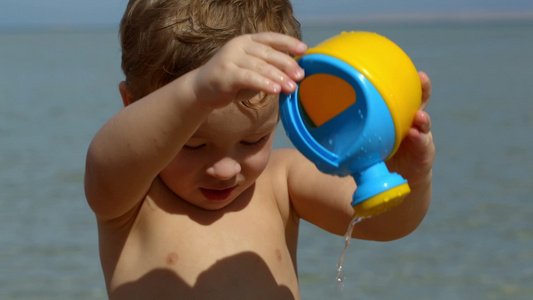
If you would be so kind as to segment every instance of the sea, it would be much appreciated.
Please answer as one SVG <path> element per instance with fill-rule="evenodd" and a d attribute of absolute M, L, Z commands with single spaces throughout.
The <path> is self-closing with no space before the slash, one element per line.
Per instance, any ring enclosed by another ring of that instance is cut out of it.
<path fill-rule="evenodd" d="M 399 45 L 411 58 L 418 69 L 428 73 L 433 83 L 433 93 L 427 110 L 431 115 L 437 152 L 434 167 L 433 197 L 430 210 L 419 228 L 407 237 L 391 242 L 353 240 L 344 261 L 344 289 L 338 290 L 335 279 L 337 262 L 344 248 L 344 237 L 332 235 L 308 223 L 302 223 L 298 251 L 298 267 L 302 299 L 533 299 L 533 54 L 533 20 L 464 21 L 427 20 L 416 22 L 389 22 L 361 23 L 338 21 L 302 24 L 304 41 L 312 46 L 343 31 L 371 31 L 384 35 Z M 123 78 L 120 68 L 120 53 L 117 28 L 83 29 L 56 28 L 52 30 L 0 30 L 0 299 L 49 300 L 74 299 L 107 299 L 104 281 L 99 261 L 97 232 L 95 219 L 85 200 L 83 188 L 84 161 L 87 148 L 94 134 L 122 105 L 117 86 Z M 293 147 L 280 126 L 274 147 Z"/>

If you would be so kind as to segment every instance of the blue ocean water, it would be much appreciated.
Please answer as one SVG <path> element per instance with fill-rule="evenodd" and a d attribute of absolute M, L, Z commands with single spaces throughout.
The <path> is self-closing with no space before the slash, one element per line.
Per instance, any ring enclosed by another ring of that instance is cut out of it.
<path fill-rule="evenodd" d="M 301 229 L 298 258 L 302 299 L 531 299 L 533 295 L 533 204 L 529 196 L 533 194 L 532 131 L 533 91 L 530 86 L 533 75 L 533 22 L 463 23 L 427 23 L 413 24 L 303 24 L 304 40 L 313 45 L 344 30 L 369 30 L 385 35 L 402 47 L 411 57 L 416 66 L 430 75 L 434 90 L 428 110 L 432 117 L 437 154 L 434 171 L 434 197 L 429 213 L 419 229 L 405 239 L 384 243 L 353 240 L 345 261 L 345 283 L 343 292 L 337 290 L 335 282 L 336 263 L 344 247 L 344 240 L 304 223 Z M 117 32 L 110 31 L 52 31 L 0 32 L 0 299 L 107 299 L 99 261 L 95 220 L 83 196 L 83 176 L 85 152 L 92 137 L 99 127 L 121 107 L 117 84 L 122 79 Z M 276 139 L 276 147 L 291 147 L 281 127 Z"/>

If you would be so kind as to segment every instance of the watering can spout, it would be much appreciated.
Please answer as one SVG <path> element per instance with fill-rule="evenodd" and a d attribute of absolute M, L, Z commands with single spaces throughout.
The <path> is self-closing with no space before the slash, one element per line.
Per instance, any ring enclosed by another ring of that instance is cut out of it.
<path fill-rule="evenodd" d="M 360 172 L 352 174 L 358 186 L 354 194 L 352 203 L 355 213 L 358 217 L 371 217 L 376 216 L 393 208 L 402 202 L 405 196 L 410 193 L 410 189 L 406 180 L 396 173 L 390 173 L 387 168 L 384 162 L 379 162 Z"/>

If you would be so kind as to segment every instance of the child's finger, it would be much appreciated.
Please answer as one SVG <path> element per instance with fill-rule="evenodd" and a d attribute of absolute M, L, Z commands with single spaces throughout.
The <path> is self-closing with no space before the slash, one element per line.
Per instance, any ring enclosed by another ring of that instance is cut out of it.
<path fill-rule="evenodd" d="M 294 59 L 285 53 L 279 51 L 267 45 L 259 43 L 251 43 L 244 48 L 245 53 L 249 56 L 257 58 L 261 61 L 256 66 L 250 65 L 252 68 L 259 69 L 263 69 L 266 65 L 270 65 L 275 67 L 283 72 L 283 77 L 291 77 L 289 78 L 295 81 L 298 81 L 302 79 L 304 74 L 303 70 Z"/>
<path fill-rule="evenodd" d="M 290 76 L 292 79 L 297 81 L 303 79 L 304 75 L 303 69 L 298 65 L 294 59 L 287 54 L 288 53 L 295 55 L 303 55 L 307 49 L 306 44 L 297 39 L 290 36 L 271 32 L 267 32 L 251 35 L 250 36 L 251 40 L 255 42 L 250 44 L 248 49 L 249 53 L 267 61 L 275 65 Z"/>
<path fill-rule="evenodd" d="M 281 84 L 262 75 L 256 72 L 246 69 L 241 69 L 241 72 L 238 73 L 238 82 L 242 83 L 240 87 L 242 89 L 252 90 L 259 91 L 263 91 L 270 94 L 276 94 L 281 92 L 287 88 L 283 88 Z"/>
<path fill-rule="evenodd" d="M 425 112 L 426 111 L 420 110 L 415 114 L 415 117 L 413 123 L 413 127 L 416 127 L 415 128 L 423 133 L 429 133 L 431 130 L 431 125 L 432 127 L 430 115 Z"/>
<path fill-rule="evenodd" d="M 242 82 L 247 82 L 246 77 L 252 77 L 258 79 L 262 77 L 264 78 L 261 80 L 266 80 L 270 83 L 277 84 L 281 89 L 281 91 L 290 93 L 296 89 L 296 82 L 289 77 L 285 72 L 279 69 L 275 66 L 265 61 L 254 56 L 245 56 L 235 63 L 245 74 Z M 249 86 L 245 86 L 246 88 L 250 88 Z M 270 92 L 272 91 L 264 90 Z"/>
<path fill-rule="evenodd" d="M 423 110 L 427 107 L 430 97 L 431 97 L 432 89 L 431 81 L 429 77 L 425 72 L 421 71 L 419 73 L 419 77 L 421 82 L 422 88 L 422 100 L 421 109 Z"/>
<path fill-rule="evenodd" d="M 282 52 L 286 52 L 290 53 L 294 55 L 303 55 L 307 49 L 306 44 L 299 40 L 293 37 L 286 35 L 278 33 L 272 32 L 257 33 L 259 34 L 250 35 L 250 37 L 253 41 L 267 45 L 277 50 Z"/>
<path fill-rule="evenodd" d="M 422 165 L 431 166 L 435 153 L 435 149 L 432 132 L 430 131 L 427 133 L 423 133 L 413 128 L 412 127 L 407 137 L 408 141 L 405 141 L 409 144 L 406 145 L 413 156 L 417 158 L 418 163 Z"/>

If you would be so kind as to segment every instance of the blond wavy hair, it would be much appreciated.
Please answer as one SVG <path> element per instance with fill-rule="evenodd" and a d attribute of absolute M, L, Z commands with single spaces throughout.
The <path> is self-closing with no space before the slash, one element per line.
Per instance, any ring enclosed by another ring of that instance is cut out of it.
<path fill-rule="evenodd" d="M 234 37 L 244 34 L 271 31 L 286 34 L 301 39 L 300 25 L 293 14 L 292 6 L 289 0 L 130 0 L 120 24 L 120 37 L 122 52 L 122 69 L 125 75 L 129 93 L 134 101 L 139 99 L 188 72 L 200 66 L 210 59 L 224 44 Z"/>

